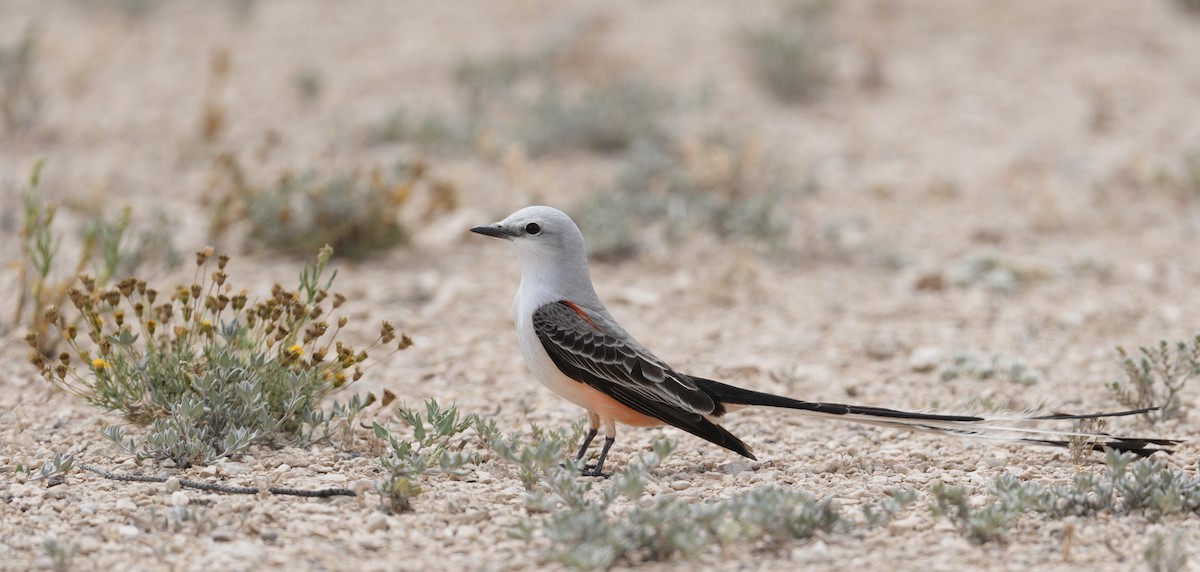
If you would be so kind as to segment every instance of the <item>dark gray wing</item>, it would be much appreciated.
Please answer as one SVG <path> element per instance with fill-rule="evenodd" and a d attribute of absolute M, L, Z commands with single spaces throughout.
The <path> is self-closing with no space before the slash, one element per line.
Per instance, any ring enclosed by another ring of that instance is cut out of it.
<path fill-rule="evenodd" d="M 604 314 L 566 301 L 560 301 L 539 307 L 533 314 L 533 326 L 544 347 L 558 365 L 564 362 L 582 374 L 580 381 L 611 395 L 613 390 L 646 400 L 680 407 L 692 413 L 711 414 L 715 407 L 712 398 L 693 383 L 688 376 L 677 373 L 631 338 Z"/>
<path fill-rule="evenodd" d="M 533 326 L 544 348 L 557 367 L 569 377 L 592 387 L 634 410 L 657 419 L 750 458 L 755 458 L 746 445 L 723 428 L 710 421 L 705 415 L 712 414 L 720 407 L 710 394 L 695 384 L 690 377 L 673 370 L 630 337 L 606 313 L 562 300 L 539 307 L 533 314 Z"/>

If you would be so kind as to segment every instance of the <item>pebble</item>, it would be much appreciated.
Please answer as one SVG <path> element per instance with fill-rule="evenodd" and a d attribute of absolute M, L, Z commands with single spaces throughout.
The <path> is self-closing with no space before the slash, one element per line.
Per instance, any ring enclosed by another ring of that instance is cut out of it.
<path fill-rule="evenodd" d="M 908 364 L 911 370 L 918 372 L 926 372 L 931 371 L 939 365 L 943 357 L 943 352 L 941 348 L 933 346 L 922 346 L 913 350 L 909 357 Z"/>
<path fill-rule="evenodd" d="M 89 535 L 81 537 L 78 541 L 78 552 L 85 555 L 93 553 L 100 549 L 102 544 L 99 539 Z"/>
<path fill-rule="evenodd" d="M 677 480 L 671 482 L 670 486 L 672 490 L 678 491 L 687 490 L 690 486 L 690 482 L 683 480 Z"/>
<path fill-rule="evenodd" d="M 368 532 L 372 532 L 380 530 L 385 530 L 389 528 L 389 524 L 386 515 L 379 512 L 374 512 L 367 517 L 366 522 L 366 529 Z"/>
<path fill-rule="evenodd" d="M 127 498 L 122 498 L 116 501 L 115 506 L 116 510 L 126 512 L 131 512 L 136 510 L 137 506 L 135 502 Z"/>
<path fill-rule="evenodd" d="M 181 490 L 181 483 L 179 478 L 175 477 L 171 477 L 166 480 L 164 484 L 167 490 L 172 492 Z"/>
<path fill-rule="evenodd" d="M 366 550 L 378 550 L 383 547 L 384 543 L 380 538 L 374 535 L 366 534 L 368 535 L 358 535 L 354 537 L 354 543 Z"/>
<path fill-rule="evenodd" d="M 227 542 L 232 541 L 235 537 L 234 531 L 227 529 L 218 529 L 213 532 L 211 538 L 217 542 Z"/>
<path fill-rule="evenodd" d="M 214 465 L 209 465 L 204 467 L 199 471 L 202 476 L 208 477 L 217 476 L 217 467 Z"/>
<path fill-rule="evenodd" d="M 243 464 L 235 462 L 224 462 L 217 465 L 221 474 L 231 476 L 243 475 L 251 473 L 251 469 L 247 466 Z"/>
<path fill-rule="evenodd" d="M 186 506 L 190 503 L 188 495 L 182 491 L 176 491 L 171 494 L 171 505 L 178 507 Z"/>
<path fill-rule="evenodd" d="M 140 531 L 136 526 L 130 525 L 122 525 L 117 528 L 117 533 L 120 539 L 126 541 L 132 540 L 140 535 Z"/>

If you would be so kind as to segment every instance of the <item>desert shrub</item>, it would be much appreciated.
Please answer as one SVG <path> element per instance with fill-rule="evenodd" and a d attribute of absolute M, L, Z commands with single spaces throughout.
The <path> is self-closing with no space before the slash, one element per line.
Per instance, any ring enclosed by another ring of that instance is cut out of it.
<path fill-rule="evenodd" d="M 538 155 L 554 152 L 581 150 L 602 153 L 613 153 L 626 150 L 639 141 L 664 141 L 667 137 L 666 117 L 672 103 L 667 94 L 647 81 L 633 78 L 623 78 L 616 81 L 588 86 L 578 95 L 572 96 L 555 84 L 547 85 L 533 102 L 526 105 L 521 137 L 531 154 Z"/>
<path fill-rule="evenodd" d="M 833 4 L 825 0 L 800 0 L 789 5 L 778 18 L 770 23 L 750 28 L 742 32 L 741 43 L 748 59 L 753 78 L 774 97 L 785 103 L 801 103 L 813 100 L 826 88 L 832 79 L 833 36 L 831 30 L 830 15 Z"/>
<path fill-rule="evenodd" d="M 682 236 L 701 228 L 722 237 L 748 238 L 775 250 L 782 249 L 790 230 L 790 221 L 781 203 L 808 191 L 809 184 L 793 180 L 779 158 L 766 152 L 755 139 L 717 133 L 706 137 L 681 141 L 667 145 L 641 144 L 630 150 L 609 188 L 598 191 L 578 209 L 578 221 L 589 241 L 590 253 L 600 258 L 619 259 L 634 254 L 638 240 L 637 229 L 664 220 L 669 237 Z"/>
<path fill-rule="evenodd" d="M 452 183 L 432 176 L 428 164 L 421 162 L 398 166 L 393 170 L 375 169 L 364 171 L 351 170 L 325 172 L 310 170 L 298 175 L 286 173 L 271 184 L 260 186 L 250 181 L 240 164 L 231 155 L 222 155 L 216 166 L 225 186 L 222 197 L 213 207 L 211 230 L 218 237 L 240 221 L 246 225 L 245 241 L 248 247 L 296 256 L 315 251 L 325 244 L 331 245 L 340 255 L 352 258 L 362 258 L 407 242 L 408 235 L 403 216 L 406 209 L 416 208 L 418 192 L 425 195 L 420 219 L 427 220 L 436 214 L 457 209 L 457 191 Z"/>
<path fill-rule="evenodd" d="M 139 458 L 172 459 L 177 465 L 206 464 L 239 453 L 251 444 L 298 440 L 307 429 L 327 421 L 319 409 L 321 400 L 363 376 L 362 364 L 368 357 L 367 350 L 358 350 L 337 339 L 349 319 L 330 315 L 344 303 L 344 296 L 328 292 L 337 273 L 324 275 L 332 250 L 327 246 L 301 273 L 296 291 L 276 284 L 269 295 L 257 301 L 245 290 L 235 288 L 226 271 L 229 258 L 223 255 L 214 258 L 212 248 L 197 253 L 193 282 L 161 293 L 136 277 L 124 278 L 112 288 L 101 288 L 91 276 L 81 276 L 82 286 L 67 292 L 82 326 L 65 317 L 67 310 L 50 307 L 45 318 L 61 332 L 70 349 L 50 360 L 35 352 L 31 360 L 47 381 L 105 410 L 118 412 L 129 422 L 150 427 L 139 439 L 126 439 L 123 427 L 113 425 L 104 430 L 105 436 Z M 385 321 L 378 336 L 368 349 L 394 344 L 397 351 L 412 343 Z"/>

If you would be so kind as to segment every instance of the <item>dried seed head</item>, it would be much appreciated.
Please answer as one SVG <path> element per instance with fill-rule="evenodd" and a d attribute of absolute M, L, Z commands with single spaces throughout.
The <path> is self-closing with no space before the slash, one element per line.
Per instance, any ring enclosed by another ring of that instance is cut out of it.
<path fill-rule="evenodd" d="M 220 254 L 218 257 L 218 269 L 223 270 L 226 266 L 230 259 L 228 255 L 224 254 Z"/>
<path fill-rule="evenodd" d="M 68 367 L 60 364 L 54 368 L 55 375 L 61 380 L 65 379 L 65 377 L 68 372 Z"/>
<path fill-rule="evenodd" d="M 71 360 L 70 354 L 66 352 L 63 352 L 59 354 L 58 358 L 60 362 L 65 365 L 69 365 Z"/>
<path fill-rule="evenodd" d="M 335 310 L 345 303 L 346 297 L 338 292 L 333 295 L 334 299 L 332 305 Z"/>
<path fill-rule="evenodd" d="M 147 285 L 145 281 L 141 280 L 137 280 L 136 289 L 139 295 L 145 295 Z"/>
<path fill-rule="evenodd" d="M 125 297 L 130 297 L 136 288 L 138 282 L 136 278 L 129 277 L 117 283 L 117 290 Z"/>
<path fill-rule="evenodd" d="M 223 285 L 228 277 L 228 274 L 222 271 L 217 271 L 212 274 L 212 278 L 215 283 L 219 286 Z"/>
<path fill-rule="evenodd" d="M 348 322 L 348 318 L 344 316 L 338 318 L 338 328 L 344 328 Z"/>
<path fill-rule="evenodd" d="M 150 304 L 154 303 L 157 295 L 157 291 L 153 289 L 147 288 L 145 292 L 146 299 Z"/>
<path fill-rule="evenodd" d="M 152 336 L 154 335 L 157 327 L 157 321 L 151 319 L 146 322 L 146 328 L 148 333 Z"/>
<path fill-rule="evenodd" d="M 47 306 L 43 312 L 43 318 L 49 323 L 53 323 L 57 322 L 60 316 L 56 305 Z"/>
<path fill-rule="evenodd" d="M 354 372 L 352 379 L 354 381 L 358 381 L 364 374 L 362 368 L 356 366 Z"/>
<path fill-rule="evenodd" d="M 125 315 L 123 310 L 119 309 L 113 313 L 115 323 L 118 327 L 124 324 L 124 317 Z"/>
<path fill-rule="evenodd" d="M 397 345 L 397 350 L 403 350 L 413 345 L 413 340 L 406 334 L 401 334 L 400 339 Z"/>
<path fill-rule="evenodd" d="M 201 296 L 202 290 L 202 286 L 199 284 L 193 284 L 191 287 L 191 296 L 197 299 Z"/>
<path fill-rule="evenodd" d="M 94 278 L 89 274 L 85 273 L 81 273 L 78 277 L 83 285 L 86 292 L 90 294 L 94 292 L 96 284 Z"/>
<path fill-rule="evenodd" d="M 395 337 L 395 328 L 389 321 L 383 321 L 381 327 L 380 335 L 382 344 L 389 344 Z"/>
<path fill-rule="evenodd" d="M 203 266 L 213 254 L 214 250 L 212 246 L 207 246 L 202 250 L 196 252 L 196 266 Z"/>
<path fill-rule="evenodd" d="M 321 303 L 327 298 L 328 294 L 324 289 L 318 289 L 314 298 L 315 303 Z"/>

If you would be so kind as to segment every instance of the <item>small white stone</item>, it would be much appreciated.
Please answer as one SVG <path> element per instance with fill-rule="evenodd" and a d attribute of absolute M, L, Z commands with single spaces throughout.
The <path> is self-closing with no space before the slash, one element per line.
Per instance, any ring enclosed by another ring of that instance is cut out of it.
<path fill-rule="evenodd" d="M 91 515 L 92 514 L 96 514 L 98 510 L 98 505 L 94 502 L 86 501 L 79 504 L 78 508 L 82 513 Z"/>
<path fill-rule="evenodd" d="M 122 525 L 117 528 L 117 532 L 120 539 L 127 541 L 135 538 L 140 535 L 140 531 L 136 526 L 130 525 Z"/>
<path fill-rule="evenodd" d="M 181 489 L 181 483 L 179 478 L 175 477 L 170 477 L 164 482 L 165 486 L 168 491 L 177 491 Z"/>
<path fill-rule="evenodd" d="M 122 498 L 117 500 L 115 504 L 115 508 L 119 511 L 127 512 L 131 512 L 137 509 L 137 506 L 135 502 L 127 498 Z"/>
<path fill-rule="evenodd" d="M 379 512 L 374 512 L 367 517 L 366 522 L 366 529 L 368 532 L 372 532 L 380 530 L 385 530 L 389 528 L 389 524 L 386 515 Z"/>
<path fill-rule="evenodd" d="M 205 467 L 200 470 L 200 474 L 203 476 L 210 477 L 217 475 L 217 467 L 214 465 L 210 465 Z"/>
<path fill-rule="evenodd" d="M 671 482 L 670 486 L 673 490 L 678 491 L 687 490 L 690 486 L 690 482 L 683 480 L 678 480 Z"/>
<path fill-rule="evenodd" d="M 171 494 L 171 505 L 178 507 L 187 506 L 190 501 L 188 496 L 185 492 L 181 491 L 176 491 Z"/>
<path fill-rule="evenodd" d="M 374 535 L 368 535 L 359 535 L 354 537 L 354 542 L 359 546 L 364 549 L 373 551 L 382 548 L 383 544 L 382 540 Z"/>
<path fill-rule="evenodd" d="M 83 536 L 78 541 L 78 550 L 80 554 L 90 554 L 100 549 L 101 543 L 98 539 L 92 536 Z"/>
<path fill-rule="evenodd" d="M 942 361 L 943 355 L 942 349 L 934 346 L 923 346 L 914 349 L 909 358 L 908 362 L 909 368 L 916 372 L 925 372 L 932 371 Z"/>

